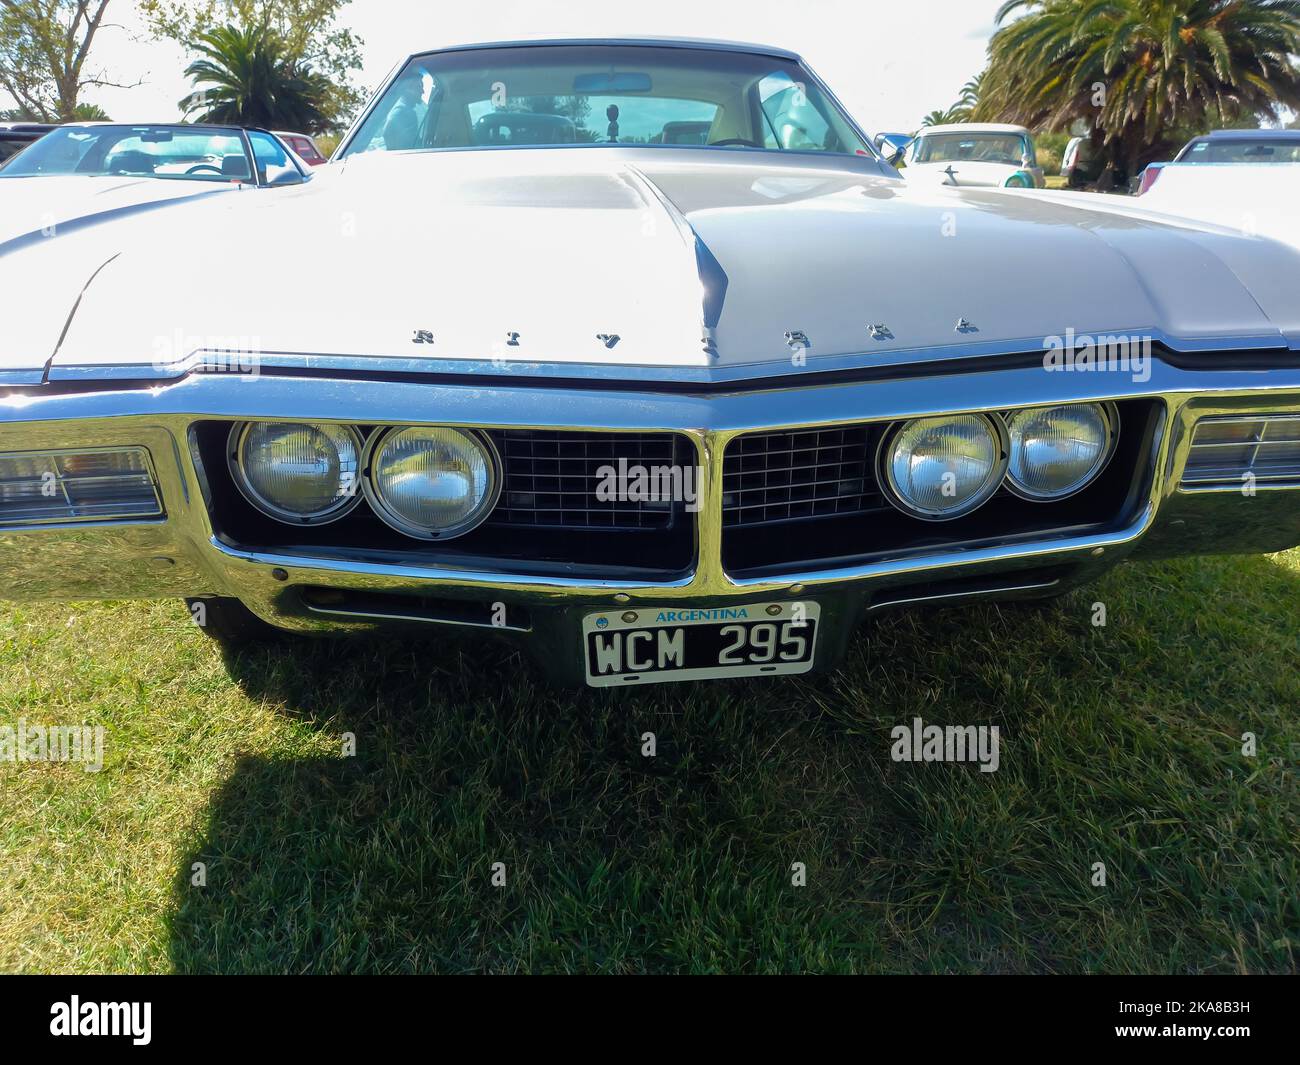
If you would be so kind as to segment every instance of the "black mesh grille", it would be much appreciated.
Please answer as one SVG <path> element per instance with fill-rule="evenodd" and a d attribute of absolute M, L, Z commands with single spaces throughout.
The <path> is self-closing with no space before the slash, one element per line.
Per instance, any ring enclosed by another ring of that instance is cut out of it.
<path fill-rule="evenodd" d="M 502 496 L 489 521 L 494 524 L 546 528 L 652 530 L 671 528 L 685 505 L 681 502 L 628 499 L 600 500 L 597 493 L 602 467 L 618 468 L 621 459 L 629 467 L 685 469 L 688 444 L 681 436 L 667 433 L 598 433 L 507 430 L 490 433 L 500 452 L 505 470 Z"/>
<path fill-rule="evenodd" d="M 828 516 L 857 514 L 889 506 L 880 494 L 872 466 L 878 431 L 869 425 L 837 429 L 753 434 L 740 437 L 729 445 L 724 462 L 724 525 L 749 526 Z"/>

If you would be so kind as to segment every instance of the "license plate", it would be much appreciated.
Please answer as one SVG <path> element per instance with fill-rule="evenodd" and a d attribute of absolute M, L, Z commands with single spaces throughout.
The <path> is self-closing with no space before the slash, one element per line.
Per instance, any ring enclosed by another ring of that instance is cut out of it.
<path fill-rule="evenodd" d="M 800 601 L 714 608 L 645 608 L 589 614 L 583 620 L 583 639 L 588 685 L 598 687 L 804 673 L 813 666 L 820 609 L 817 603 Z"/>

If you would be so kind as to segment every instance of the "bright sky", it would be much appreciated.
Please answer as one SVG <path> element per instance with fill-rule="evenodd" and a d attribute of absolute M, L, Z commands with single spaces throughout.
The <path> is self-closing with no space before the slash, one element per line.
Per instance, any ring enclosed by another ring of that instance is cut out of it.
<path fill-rule="evenodd" d="M 395 63 L 413 51 L 445 44 L 540 37 L 668 35 L 737 39 L 791 48 L 803 55 L 868 132 L 914 130 L 928 111 L 952 105 L 962 85 L 981 69 L 999 0 L 651 0 L 486 0 L 434 3 L 429 0 L 352 0 L 342 17 L 364 39 L 364 65 L 355 80 L 371 93 Z M 107 17 L 119 26 L 100 30 L 90 62 L 119 82 L 145 81 L 136 88 L 87 90 L 82 101 L 99 104 L 117 121 L 174 121 L 180 117 L 176 102 L 191 89 L 181 73 L 189 60 L 179 47 L 147 38 L 131 0 L 112 0 Z"/>

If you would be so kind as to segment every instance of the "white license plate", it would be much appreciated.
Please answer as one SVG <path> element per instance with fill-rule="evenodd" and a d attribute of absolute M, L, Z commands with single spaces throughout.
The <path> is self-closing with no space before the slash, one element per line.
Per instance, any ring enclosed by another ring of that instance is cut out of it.
<path fill-rule="evenodd" d="M 583 621 L 583 646 L 588 685 L 598 687 L 804 673 L 813 667 L 820 610 L 818 603 L 801 601 L 712 608 L 647 607 L 588 614 Z"/>

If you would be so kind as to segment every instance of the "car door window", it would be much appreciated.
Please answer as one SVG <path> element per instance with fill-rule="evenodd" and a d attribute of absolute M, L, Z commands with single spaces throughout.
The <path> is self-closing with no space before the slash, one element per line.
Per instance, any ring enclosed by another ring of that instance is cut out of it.
<path fill-rule="evenodd" d="M 784 71 L 763 77 L 758 86 L 759 105 L 764 119 L 764 147 L 790 150 L 843 151 L 841 141 L 824 117 L 811 102 L 806 86 L 797 83 Z"/>
<path fill-rule="evenodd" d="M 249 132 L 248 136 L 252 145 L 260 184 L 291 184 L 301 180 L 302 175 L 278 141 L 267 133 Z"/>

